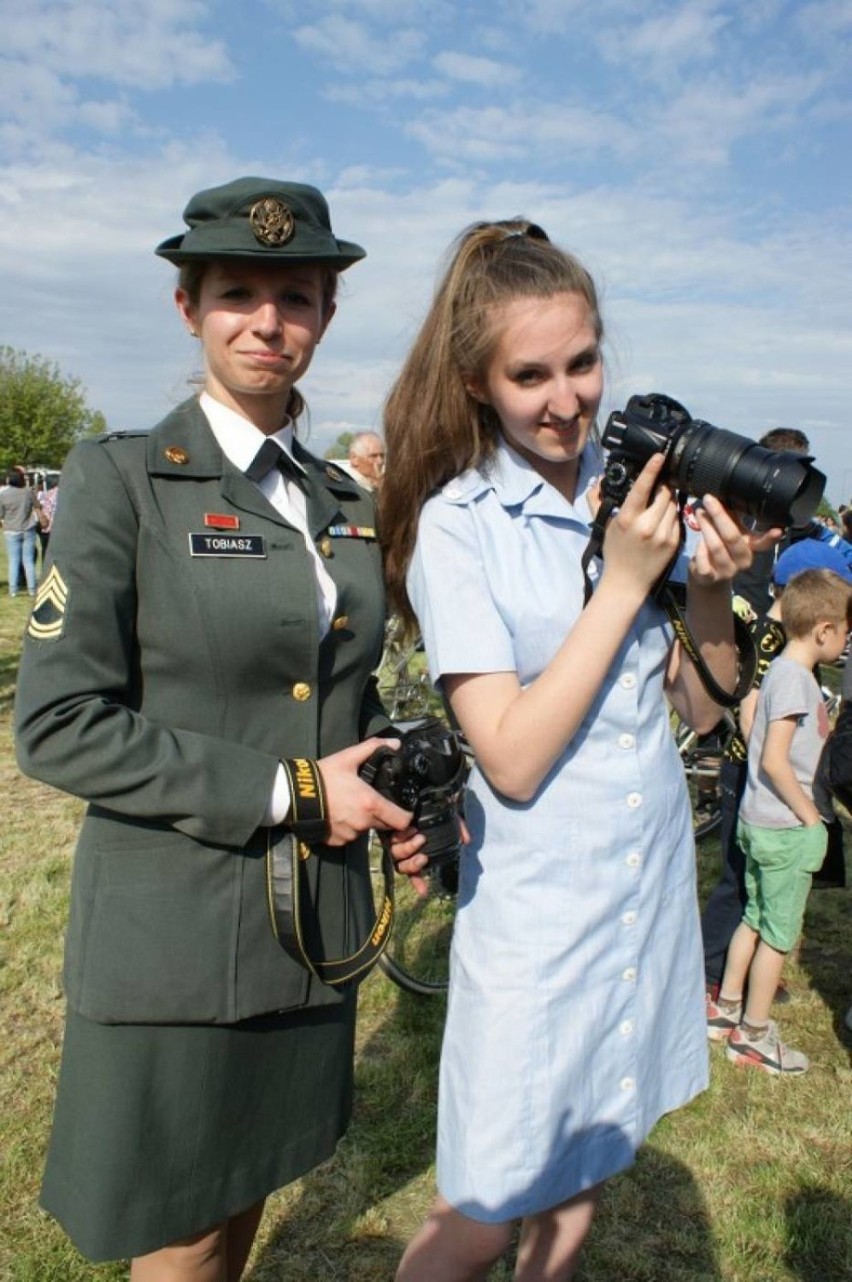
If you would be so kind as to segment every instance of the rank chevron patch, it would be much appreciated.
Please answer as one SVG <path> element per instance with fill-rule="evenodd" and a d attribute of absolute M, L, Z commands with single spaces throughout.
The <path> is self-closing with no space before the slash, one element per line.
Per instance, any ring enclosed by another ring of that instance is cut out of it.
<path fill-rule="evenodd" d="M 38 589 L 27 629 L 28 635 L 39 640 L 57 640 L 63 635 L 68 593 L 67 585 L 55 563 Z"/>

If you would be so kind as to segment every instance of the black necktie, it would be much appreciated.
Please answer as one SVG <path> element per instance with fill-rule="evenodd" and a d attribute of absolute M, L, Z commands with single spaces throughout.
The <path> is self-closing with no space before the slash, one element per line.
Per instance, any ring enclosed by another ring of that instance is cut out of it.
<path fill-rule="evenodd" d="M 273 439 L 267 437 L 245 474 L 251 481 L 258 483 L 274 468 L 278 469 L 286 479 L 294 481 L 304 493 L 307 488 L 307 478 L 304 472 L 284 449 Z"/>

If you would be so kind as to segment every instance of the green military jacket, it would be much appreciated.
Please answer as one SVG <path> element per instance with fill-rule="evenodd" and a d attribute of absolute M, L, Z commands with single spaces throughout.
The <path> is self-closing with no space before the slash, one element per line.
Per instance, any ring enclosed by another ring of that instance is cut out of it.
<path fill-rule="evenodd" d="M 195 399 L 179 407 L 149 434 L 78 443 L 62 471 L 62 496 L 51 538 L 51 560 L 25 637 L 16 704 L 19 763 L 23 771 L 89 802 L 75 857 L 64 975 L 68 1000 L 82 1015 L 104 1022 L 233 1022 L 262 1012 L 335 1002 L 341 997 L 284 952 L 273 933 L 266 900 L 264 820 L 280 758 L 325 756 L 387 727 L 371 675 L 381 655 L 385 600 L 371 499 L 351 478 L 296 446 L 309 475 L 308 522 L 338 591 L 336 616 L 326 637 L 320 641 L 315 570 L 302 536 L 224 456 Z M 373 918 L 365 839 L 343 849 L 321 848 L 309 863 L 319 923 L 311 945 L 330 958 L 348 953 Z"/>

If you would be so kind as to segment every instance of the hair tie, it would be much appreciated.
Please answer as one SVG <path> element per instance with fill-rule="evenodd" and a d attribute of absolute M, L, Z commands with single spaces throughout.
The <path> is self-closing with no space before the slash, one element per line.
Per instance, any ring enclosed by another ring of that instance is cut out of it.
<path fill-rule="evenodd" d="M 524 237 L 549 243 L 549 238 L 547 234 L 541 226 L 535 223 L 530 222 L 521 228 L 516 228 L 506 229 L 504 239 Z"/>

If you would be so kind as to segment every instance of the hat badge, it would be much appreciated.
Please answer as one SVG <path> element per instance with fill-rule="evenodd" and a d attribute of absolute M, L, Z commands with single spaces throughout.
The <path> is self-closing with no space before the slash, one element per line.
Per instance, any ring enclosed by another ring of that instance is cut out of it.
<path fill-rule="evenodd" d="M 255 238 L 264 245 L 273 246 L 284 245 L 292 239 L 295 231 L 295 218 L 290 208 L 275 197 L 267 197 L 254 203 L 249 210 L 249 222 Z"/>

